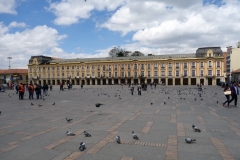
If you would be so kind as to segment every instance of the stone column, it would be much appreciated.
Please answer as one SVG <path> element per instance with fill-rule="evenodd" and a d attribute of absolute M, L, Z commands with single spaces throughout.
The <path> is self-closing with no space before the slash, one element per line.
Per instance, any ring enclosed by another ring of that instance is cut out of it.
<path fill-rule="evenodd" d="M 99 85 L 97 83 L 97 79 L 95 77 L 95 85 Z"/>
<path fill-rule="evenodd" d="M 151 83 L 153 83 L 153 78 L 151 78 Z"/>
<path fill-rule="evenodd" d="M 138 79 L 138 84 L 141 84 L 141 82 L 139 78 Z"/>
<path fill-rule="evenodd" d="M 174 87 L 175 85 L 175 78 L 172 78 L 173 84 Z"/>
<path fill-rule="evenodd" d="M 103 79 L 101 77 L 100 84 L 103 85 Z"/>
<path fill-rule="evenodd" d="M 127 77 L 125 80 L 125 84 L 127 84 Z"/>
<path fill-rule="evenodd" d="M 106 85 L 108 85 L 108 77 L 106 80 Z"/>
<path fill-rule="evenodd" d="M 161 78 L 159 78 L 158 83 L 161 84 Z"/>
<path fill-rule="evenodd" d="M 118 84 L 121 84 L 121 81 L 119 77 L 118 80 Z"/>
<path fill-rule="evenodd" d="M 191 78 L 188 78 L 188 85 L 191 85 Z"/>
<path fill-rule="evenodd" d="M 180 80 L 180 85 L 183 85 L 183 77 L 181 77 Z"/>
<path fill-rule="evenodd" d="M 165 85 L 168 85 L 168 78 L 165 78 Z"/>
<path fill-rule="evenodd" d="M 90 85 L 92 85 L 92 79 L 90 79 Z"/>
<path fill-rule="evenodd" d="M 133 84 L 133 80 L 134 81 L 132 77 L 131 79 L 131 84 Z"/>

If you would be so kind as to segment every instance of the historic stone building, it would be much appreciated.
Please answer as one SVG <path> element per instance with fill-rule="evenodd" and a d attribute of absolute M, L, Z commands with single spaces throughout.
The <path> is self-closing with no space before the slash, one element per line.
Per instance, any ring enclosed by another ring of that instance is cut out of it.
<path fill-rule="evenodd" d="M 142 83 L 149 83 L 154 82 L 158 84 L 175 85 L 195 85 L 201 83 L 205 85 L 215 85 L 219 82 L 224 80 L 224 58 L 220 47 L 208 47 L 204 48 L 198 48 L 195 54 L 179 54 L 165 55 L 143 56 L 121 57 L 92 58 L 62 59 L 53 59 L 52 57 L 40 56 L 32 56 L 28 65 L 28 72 L 29 78 L 32 83 L 47 84 L 57 85 L 61 83 L 66 84 L 70 82 L 74 85 L 78 85 L 82 84 L 87 85 L 96 85 L 119 84 L 121 83 L 126 84 L 135 83 L 133 84 Z"/>

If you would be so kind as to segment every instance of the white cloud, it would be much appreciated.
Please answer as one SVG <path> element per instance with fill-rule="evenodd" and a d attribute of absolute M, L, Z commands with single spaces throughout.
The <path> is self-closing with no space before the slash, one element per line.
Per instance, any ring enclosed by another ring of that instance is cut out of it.
<path fill-rule="evenodd" d="M 22 22 L 19 23 L 15 21 L 14 21 L 10 23 L 8 27 L 11 28 L 20 27 L 22 28 L 26 27 L 26 24 Z"/>
<path fill-rule="evenodd" d="M 2 13 L 13 14 L 17 14 L 16 9 L 15 11 L 16 5 L 16 4 L 15 0 L 0 0 L 0 15 Z"/>
<path fill-rule="evenodd" d="M 73 24 L 78 23 L 80 19 L 86 19 L 90 17 L 91 15 L 91 11 L 93 11 L 95 9 L 101 11 L 105 9 L 109 10 L 113 10 L 123 3 L 123 1 L 121 0 L 116 0 L 113 2 L 110 0 L 98 1 L 100 0 L 90 0 L 85 2 L 84 0 L 62 0 L 59 2 L 49 2 L 50 6 L 47 8 L 45 8 L 49 11 L 53 12 L 56 17 L 55 21 L 53 22 L 57 25 L 69 25 Z"/>
<path fill-rule="evenodd" d="M 2 23 L 0 23 L 0 54 L 0 59 L 2 59 L 2 62 L 0 64 L 0 68 L 7 68 L 8 64 L 7 57 L 10 56 L 14 58 L 11 60 L 11 64 L 12 68 L 15 68 L 22 67 L 26 68 L 29 60 L 31 56 L 36 55 L 40 55 L 44 53 L 50 53 L 51 50 L 59 46 L 59 41 L 60 41 L 67 37 L 66 35 L 59 35 L 58 31 L 56 29 L 45 26 L 36 26 L 35 28 L 31 29 L 25 29 L 25 30 L 21 32 L 9 33 L 9 28 L 7 27 Z"/>

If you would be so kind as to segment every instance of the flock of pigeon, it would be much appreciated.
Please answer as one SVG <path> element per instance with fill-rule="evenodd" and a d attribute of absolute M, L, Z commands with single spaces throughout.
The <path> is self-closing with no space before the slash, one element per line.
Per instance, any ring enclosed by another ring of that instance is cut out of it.
<path fill-rule="evenodd" d="M 175 90 L 176 90 L 178 95 L 182 95 L 182 97 L 180 97 L 180 100 L 186 100 L 185 95 L 187 95 L 187 93 L 183 93 L 181 92 L 188 89 L 175 89 L 174 87 L 174 90 L 166 90 L 166 86 L 165 88 L 161 88 L 161 91 L 158 92 L 164 93 L 165 91 L 165 94 L 169 94 Z M 81 142 L 79 145 L 79 149 L 80 151 L 84 151 L 86 149 L 86 145 L 85 142 Z M 185 142 L 191 144 L 189 143 L 196 142 L 196 139 L 191 138 L 187 138 L 186 137 Z M 139 140 L 139 138 L 136 133 L 135 134 L 133 130 L 132 132 L 132 138 L 136 140 Z M 119 135 L 115 137 L 116 143 L 121 144 L 121 140 Z M 201 130 L 194 125 L 192 125 L 193 130 L 196 132 L 201 132 Z M 66 131 L 66 135 L 69 136 L 75 136 L 75 134 L 70 131 Z M 86 137 L 91 137 L 92 135 L 86 131 L 84 131 L 85 138 Z M 201 97 L 200 100 L 203 100 L 202 95 L 203 94 L 205 94 L 205 92 L 198 92 L 198 96 Z M 105 104 L 100 103 L 96 103 L 95 106 L 95 107 L 99 107 Z M 188 90 L 189 94 L 195 95 L 191 90 L 191 88 Z M 66 118 L 66 121 L 69 123 L 74 120 Z M 111 96 L 106 93 L 101 93 L 101 95 L 107 95 L 109 97 Z M 40 107 L 43 105 L 39 104 L 37 105 Z M 115 93 L 115 97 L 117 97 L 117 93 Z M 119 94 L 119 99 L 122 99 Z M 195 101 L 197 101 L 197 98 L 194 98 Z M 152 105 L 153 105 L 153 102 L 149 103 Z M 169 95 L 167 98 L 168 99 L 170 99 Z M 215 93 L 214 98 L 215 96 L 218 93 Z M 55 101 L 54 103 L 51 105 L 55 105 Z M 31 105 L 34 105 L 32 102 Z M 165 100 L 164 103 L 165 104 L 166 104 Z M 0 114 L 1 116 L 1 112 L 0 110 Z M 11 97 L 10 95 L 7 96 Z M 72 89 L 75 90 L 75 89 L 76 88 Z M 154 93 L 154 91 L 151 92 Z M 45 100 L 44 97 L 43 100 Z M 102 91 L 101 88 L 100 90 Z M 118 89 L 117 91 L 119 91 Z M 94 90 L 93 92 L 95 92 Z M 85 90 L 84 91 L 85 93 Z M 120 92 L 121 94 L 121 91 Z M 99 94 L 98 95 L 99 97 Z M 217 102 L 218 104 L 218 101 Z"/>

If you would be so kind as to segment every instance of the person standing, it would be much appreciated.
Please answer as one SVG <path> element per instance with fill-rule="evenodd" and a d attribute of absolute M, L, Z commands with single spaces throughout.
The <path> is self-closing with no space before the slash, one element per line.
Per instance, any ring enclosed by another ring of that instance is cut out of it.
<path fill-rule="evenodd" d="M 228 108 L 230 108 L 229 104 L 230 100 L 230 95 L 225 95 L 227 99 L 223 104 L 223 107 L 227 102 L 228 104 Z M 224 89 L 224 92 L 228 91 L 232 91 L 231 90 L 228 84 L 227 83 Z"/>
<path fill-rule="evenodd" d="M 41 89 L 39 85 L 36 85 L 35 91 L 36 95 L 36 98 L 39 99 L 39 96 L 41 92 Z"/>
<path fill-rule="evenodd" d="M 48 95 L 48 88 L 49 90 L 48 84 L 45 84 L 45 96 Z"/>
<path fill-rule="evenodd" d="M 25 89 L 25 88 L 23 84 L 21 83 L 20 82 L 19 91 L 19 101 L 21 98 L 22 100 L 24 95 Z"/>
<path fill-rule="evenodd" d="M 50 84 L 50 91 L 52 91 L 52 84 Z"/>
<path fill-rule="evenodd" d="M 63 91 L 63 85 L 64 84 L 60 83 L 60 91 Z"/>
<path fill-rule="evenodd" d="M 133 83 L 131 86 L 131 95 L 133 95 L 134 89 Z"/>
<path fill-rule="evenodd" d="M 19 90 L 19 85 L 17 83 L 15 87 L 16 91 L 16 94 L 18 94 Z"/>
<path fill-rule="evenodd" d="M 34 87 L 32 83 L 31 84 L 30 83 L 28 87 L 29 95 L 29 99 L 34 99 L 33 96 L 34 91 Z"/>
<path fill-rule="evenodd" d="M 234 99 L 235 101 L 235 107 L 237 107 L 237 101 L 238 97 L 237 96 L 239 95 L 239 91 L 238 88 L 235 81 L 234 83 L 233 81 L 233 84 L 230 89 L 231 89 L 231 94 L 232 92 L 231 96 L 232 94 L 232 99 L 228 102 L 231 103 Z"/>
<path fill-rule="evenodd" d="M 141 85 L 138 85 L 138 95 L 141 95 Z"/>

